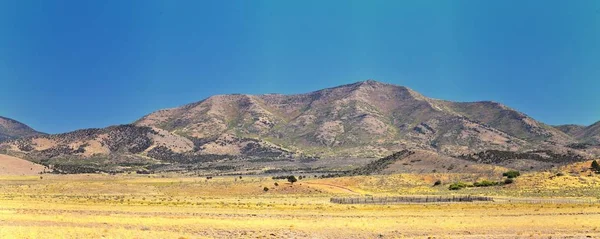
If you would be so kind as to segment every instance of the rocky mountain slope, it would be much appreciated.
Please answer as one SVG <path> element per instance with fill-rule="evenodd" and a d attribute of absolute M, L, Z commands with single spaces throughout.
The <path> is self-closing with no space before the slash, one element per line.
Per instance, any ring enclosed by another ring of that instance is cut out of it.
<path fill-rule="evenodd" d="M 573 141 L 572 137 L 561 131 L 537 121 L 523 114 L 498 103 L 490 102 L 459 103 L 430 99 L 408 88 L 374 81 L 365 81 L 298 95 L 218 95 L 199 102 L 176 108 L 159 111 L 148 115 L 137 121 L 135 125 L 161 128 L 179 135 L 200 139 L 235 137 L 259 138 L 300 154 L 324 157 L 340 156 L 353 157 L 365 157 L 382 156 L 407 148 L 417 148 L 436 151 L 449 155 L 457 155 L 491 149 L 516 151 L 533 148 L 547 144 L 563 145 Z M 228 149 L 219 148 L 222 152 L 236 152 L 235 147 Z"/>
<path fill-rule="evenodd" d="M 162 110 L 147 115 L 132 124 L 99 129 L 91 129 L 56 135 L 43 135 L 11 140 L 0 144 L 0 152 L 24 158 L 47 165 L 57 165 L 67 171 L 73 167 L 80 171 L 92 170 L 101 166 L 114 171 L 125 170 L 150 170 L 160 168 L 167 170 L 195 170 L 209 167 L 262 170 L 273 164 L 254 164 L 250 162 L 278 162 L 300 160 L 311 162 L 317 159 L 362 158 L 382 157 L 406 149 L 432 152 L 437 155 L 475 161 L 495 162 L 499 159 L 487 156 L 526 155 L 530 154 L 508 154 L 496 152 L 550 152 L 531 154 L 557 155 L 561 158 L 577 159 L 577 154 L 589 157 L 594 153 L 567 146 L 577 143 L 583 138 L 594 139 L 598 126 L 585 130 L 581 137 L 573 134 L 577 129 L 557 128 L 546 125 L 522 113 L 501 104 L 490 101 L 462 103 L 428 98 L 408 88 L 369 80 L 298 95 L 269 94 L 265 95 L 217 95 L 198 102 L 175 108 Z M 554 162 L 555 158 L 532 156 L 533 160 L 542 159 Z M 301 164 L 308 169 L 314 164 Z"/>
<path fill-rule="evenodd" d="M 31 136 L 42 135 L 43 133 L 38 132 L 26 125 L 22 123 L 12 119 L 0 116 L 0 141 L 17 138 Z"/>
<path fill-rule="evenodd" d="M 564 125 L 556 126 L 556 128 L 562 131 L 571 136 L 580 142 L 594 145 L 595 144 L 600 144 L 600 121 L 589 126 L 573 125 Z"/>
<path fill-rule="evenodd" d="M 577 138 L 583 141 L 592 143 L 596 144 L 600 144 L 600 121 L 596 123 L 585 128 L 583 132 L 578 135 L 577 134 Z"/>

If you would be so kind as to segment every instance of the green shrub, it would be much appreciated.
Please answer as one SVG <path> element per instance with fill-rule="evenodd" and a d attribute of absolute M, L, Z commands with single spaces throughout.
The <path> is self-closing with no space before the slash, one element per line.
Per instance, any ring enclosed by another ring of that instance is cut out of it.
<path fill-rule="evenodd" d="M 559 172 L 555 175 L 559 177 L 561 176 L 563 176 L 566 175 L 562 172 Z"/>
<path fill-rule="evenodd" d="M 494 181 L 482 180 L 484 181 L 476 182 L 475 181 L 474 186 L 477 187 L 484 187 L 495 186 L 499 184 L 499 183 Z"/>
<path fill-rule="evenodd" d="M 510 178 L 518 178 L 516 177 L 520 176 L 520 172 L 519 171 L 511 170 L 510 171 L 503 173 L 503 176 Z"/>
<path fill-rule="evenodd" d="M 511 178 L 507 178 L 504 182 L 504 184 L 512 184 L 514 181 L 515 180 Z"/>
<path fill-rule="evenodd" d="M 449 186 L 449 190 L 459 190 L 469 186 L 465 183 L 461 182 L 456 182 L 450 185 Z"/>
<path fill-rule="evenodd" d="M 441 180 L 437 180 L 434 184 L 434 186 L 438 186 L 442 184 Z"/>

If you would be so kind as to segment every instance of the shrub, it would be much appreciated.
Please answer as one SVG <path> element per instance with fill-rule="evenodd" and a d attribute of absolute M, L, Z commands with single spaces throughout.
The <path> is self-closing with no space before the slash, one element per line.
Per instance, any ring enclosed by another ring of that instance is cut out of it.
<path fill-rule="evenodd" d="M 484 187 L 495 186 L 499 184 L 499 183 L 494 181 L 482 180 L 484 181 L 476 182 L 475 181 L 474 186 L 477 187 Z"/>
<path fill-rule="evenodd" d="M 280 185 L 276 182 L 275 181 L 274 186 L 278 186 Z"/>
<path fill-rule="evenodd" d="M 511 178 L 507 178 L 504 182 L 504 184 L 512 184 L 514 181 L 515 180 Z"/>
<path fill-rule="evenodd" d="M 561 176 L 563 176 L 566 175 L 562 172 L 559 172 L 555 175 L 559 177 Z"/>
<path fill-rule="evenodd" d="M 593 160 L 591 164 L 592 171 L 593 169 L 596 172 L 600 172 L 600 164 L 595 160 Z"/>
<path fill-rule="evenodd" d="M 263 188 L 264 192 L 265 192 L 269 191 L 269 188 L 267 187 L 265 187 Z"/>
<path fill-rule="evenodd" d="M 520 176 L 520 172 L 519 171 L 511 170 L 510 171 L 503 173 L 503 176 L 510 178 L 515 178 L 519 176 Z"/>
<path fill-rule="evenodd" d="M 450 185 L 449 186 L 449 190 L 459 190 L 464 188 L 468 186 L 466 183 L 460 182 L 456 182 Z"/>
<path fill-rule="evenodd" d="M 298 181 L 296 177 L 292 175 L 287 177 L 287 181 L 291 183 L 292 185 L 293 183 Z"/>
<path fill-rule="evenodd" d="M 437 180 L 436 182 L 435 180 L 434 186 L 438 186 L 442 184 L 441 180 Z"/>

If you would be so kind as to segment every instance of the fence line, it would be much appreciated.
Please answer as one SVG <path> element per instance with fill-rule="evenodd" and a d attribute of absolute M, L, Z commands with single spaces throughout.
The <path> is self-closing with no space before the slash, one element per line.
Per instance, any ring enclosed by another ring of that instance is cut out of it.
<path fill-rule="evenodd" d="M 493 201 L 492 197 L 475 196 L 467 195 L 462 195 L 460 196 L 401 196 L 379 197 L 335 197 L 330 199 L 330 202 L 340 204 L 380 204 L 403 203 L 423 203 L 446 202 L 464 202 L 487 201 Z"/>
<path fill-rule="evenodd" d="M 376 197 L 372 196 L 362 197 L 334 197 L 330 199 L 330 203 L 343 204 L 395 204 L 426 203 L 449 202 L 486 202 L 509 203 L 549 204 L 589 204 L 600 203 L 600 200 L 592 199 L 581 199 L 559 198 L 508 198 L 502 197 L 498 198 L 494 197 L 477 196 L 467 195 L 456 195 L 454 196 L 396 196 Z"/>
<path fill-rule="evenodd" d="M 600 201 L 595 199 L 582 199 L 562 198 L 495 198 L 495 202 L 508 203 L 517 203 L 540 204 L 593 204 L 600 203 Z"/>

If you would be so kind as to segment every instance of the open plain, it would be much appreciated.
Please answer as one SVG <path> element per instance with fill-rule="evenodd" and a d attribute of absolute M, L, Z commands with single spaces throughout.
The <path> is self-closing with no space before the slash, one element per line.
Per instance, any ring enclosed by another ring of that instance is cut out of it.
<path fill-rule="evenodd" d="M 190 177 L 175 174 L 149 175 L 123 174 L 119 175 L 86 174 L 72 175 L 0 176 L 0 238 L 416 238 L 573 238 L 600 237 L 600 230 L 597 223 L 600 219 L 600 176 L 579 170 L 578 165 L 561 168 L 561 177 L 549 172 L 524 174 L 511 184 L 488 187 L 471 187 L 456 191 L 447 190 L 450 182 L 479 180 L 484 175 L 470 174 L 403 174 L 330 178 L 322 179 L 315 175 L 307 175 L 293 184 L 284 179 L 274 179 L 262 176 Z M 329 202 L 331 197 L 381 197 L 399 195 L 481 195 L 494 197 L 494 202 L 404 204 L 337 204 Z M 433 186 L 437 180 L 443 181 L 441 185 Z M 489 179 L 502 177 L 500 173 Z"/>

